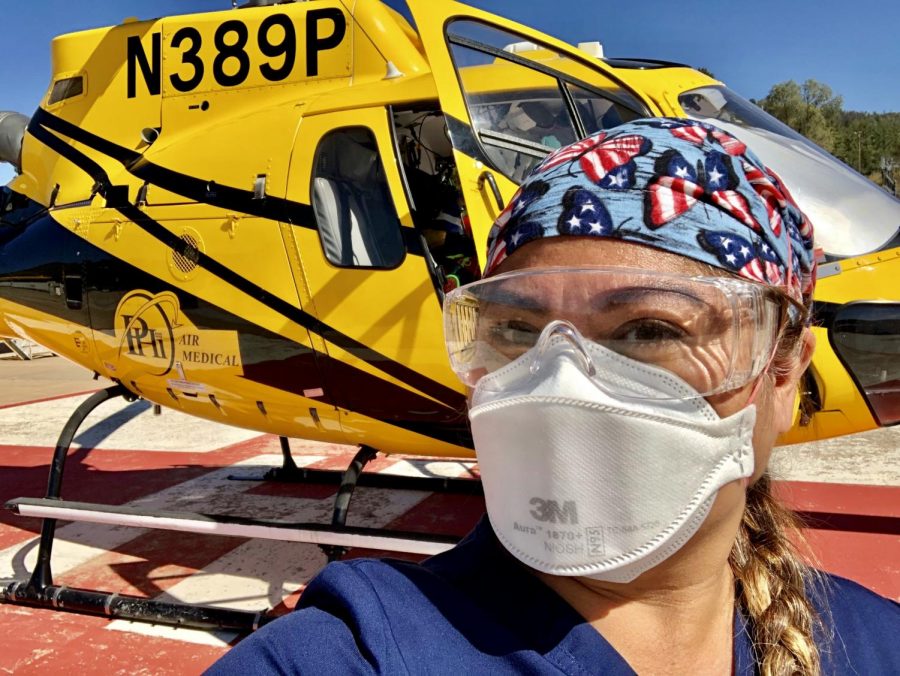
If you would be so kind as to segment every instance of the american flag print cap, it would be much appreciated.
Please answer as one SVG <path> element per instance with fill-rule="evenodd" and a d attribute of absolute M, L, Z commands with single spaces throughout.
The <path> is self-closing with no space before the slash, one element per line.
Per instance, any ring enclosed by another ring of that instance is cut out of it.
<path fill-rule="evenodd" d="M 528 242 L 552 236 L 604 237 L 635 242 L 704 262 L 756 282 L 780 288 L 797 301 L 808 305 L 814 288 L 816 267 L 812 227 L 778 176 L 764 165 L 742 141 L 708 123 L 676 118 L 639 119 L 601 132 L 553 152 L 533 170 L 495 222 L 489 234 L 485 276 L 492 274 L 502 261 Z"/>

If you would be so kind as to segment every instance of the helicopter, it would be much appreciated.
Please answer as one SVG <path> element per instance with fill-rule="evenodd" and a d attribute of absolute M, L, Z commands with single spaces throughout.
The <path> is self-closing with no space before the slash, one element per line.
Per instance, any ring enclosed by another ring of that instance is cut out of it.
<path fill-rule="evenodd" d="M 454 457 L 472 455 L 465 420 L 465 395 L 448 367 L 441 340 L 440 300 L 446 284 L 478 278 L 480 249 L 488 229 L 529 169 L 556 146 L 645 114 L 688 117 L 714 122 L 744 139 L 796 189 L 798 201 L 814 221 L 827 264 L 821 266 L 817 310 L 838 326 L 820 344 L 808 386 L 816 394 L 818 410 L 789 436 L 792 441 L 822 438 L 898 422 L 897 339 L 870 332 L 873 326 L 897 325 L 896 297 L 898 202 L 719 83 L 688 67 L 645 60 L 604 59 L 482 11 L 452 2 L 410 3 L 419 34 L 396 12 L 374 0 L 357 3 L 352 13 L 339 2 L 277 4 L 143 21 L 63 36 L 53 41 L 53 80 L 35 115 L 4 117 L 22 146 L 4 155 L 21 171 L 4 192 L 0 241 L 0 333 L 42 344 L 150 401 L 224 423 L 291 437 L 366 444 L 384 451 Z M 880 305 L 844 307 L 873 299 Z"/>
<path fill-rule="evenodd" d="M 816 226 L 820 270 L 814 312 L 819 346 L 803 385 L 809 405 L 799 410 L 784 443 L 821 439 L 900 423 L 900 201 L 711 77 L 686 65 L 641 58 L 606 58 L 599 42 L 572 46 L 513 21 L 451 0 L 407 0 L 417 27 L 379 0 L 311 0 L 307 2 L 253 2 L 237 9 L 137 21 L 60 36 L 52 42 L 52 80 L 34 115 L 0 114 L 0 157 L 18 170 L 0 198 L 0 336 L 29 339 L 114 382 L 117 393 L 197 416 L 278 436 L 359 445 L 371 452 L 472 458 L 464 389 L 450 369 L 442 337 L 442 299 L 448 289 L 479 278 L 486 235 L 529 171 L 553 150 L 605 129 L 641 117 L 675 117 L 713 123 L 745 142 L 794 189 L 794 197 Z"/>

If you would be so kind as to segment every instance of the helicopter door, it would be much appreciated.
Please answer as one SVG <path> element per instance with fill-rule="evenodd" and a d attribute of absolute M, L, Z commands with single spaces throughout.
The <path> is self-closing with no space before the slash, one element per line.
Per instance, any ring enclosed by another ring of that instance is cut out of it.
<path fill-rule="evenodd" d="M 310 227 L 294 227 L 293 239 L 303 266 L 312 309 L 320 323 L 309 329 L 324 341 L 325 358 L 319 360 L 327 386 L 344 411 L 341 420 L 348 438 L 364 436 L 368 443 L 384 451 L 421 451 L 424 441 L 410 432 L 432 437 L 434 453 L 459 454 L 459 415 L 465 400 L 447 362 L 442 333 L 441 309 L 423 252 L 419 235 L 415 232 L 397 165 L 388 109 L 376 107 L 304 116 L 294 147 L 288 183 L 288 198 L 313 205 Z"/>
<path fill-rule="evenodd" d="M 519 24 L 451 0 L 408 0 L 435 79 L 454 149 L 454 154 L 474 239 L 482 256 L 489 228 L 528 172 L 553 150 L 598 131 L 659 112 L 650 102 L 643 100 L 603 67 L 601 61 L 568 45 Z"/>

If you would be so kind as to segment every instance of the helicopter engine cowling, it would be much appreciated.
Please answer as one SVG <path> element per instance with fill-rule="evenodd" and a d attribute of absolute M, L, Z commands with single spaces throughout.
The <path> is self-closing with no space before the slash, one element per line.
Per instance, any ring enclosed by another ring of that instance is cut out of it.
<path fill-rule="evenodd" d="M 17 171 L 21 171 L 21 154 L 24 135 L 30 119 L 22 114 L 10 111 L 0 111 L 0 161 L 7 162 L 13 165 Z"/>

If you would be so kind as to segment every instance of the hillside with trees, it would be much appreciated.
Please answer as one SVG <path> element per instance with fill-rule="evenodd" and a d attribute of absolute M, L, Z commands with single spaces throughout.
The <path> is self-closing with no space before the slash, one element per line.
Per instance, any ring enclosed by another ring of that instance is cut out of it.
<path fill-rule="evenodd" d="M 828 85 L 811 79 L 799 84 L 792 80 L 774 85 L 764 99 L 753 102 L 889 191 L 898 194 L 896 182 L 900 175 L 900 113 L 869 113 L 843 110 L 842 97 L 834 93 Z"/>

